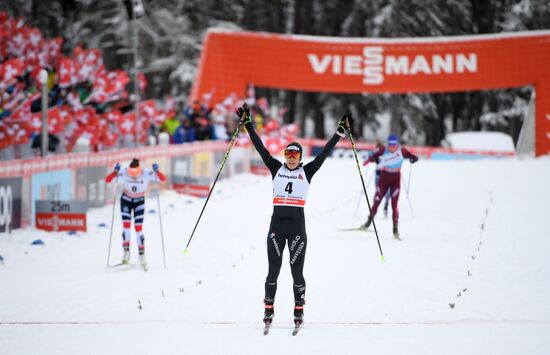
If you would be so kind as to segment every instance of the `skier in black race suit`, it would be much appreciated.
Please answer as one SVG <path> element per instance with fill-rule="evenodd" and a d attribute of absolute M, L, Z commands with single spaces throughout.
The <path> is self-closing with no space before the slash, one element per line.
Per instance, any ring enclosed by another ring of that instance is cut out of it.
<path fill-rule="evenodd" d="M 269 270 L 265 283 L 265 303 L 264 321 L 267 325 L 271 324 L 274 313 L 274 301 L 277 288 L 277 281 L 282 263 L 282 253 L 287 242 L 289 246 L 290 260 L 290 266 L 293 279 L 293 287 L 295 303 L 294 316 L 296 325 L 300 325 L 303 320 L 303 312 L 305 301 L 306 282 L 303 275 L 303 271 L 307 242 L 304 213 L 304 208 L 310 183 L 314 174 L 319 170 L 324 161 L 341 137 L 345 137 L 345 130 L 353 125 L 351 114 L 345 114 L 339 122 L 337 131 L 324 147 L 320 154 L 316 156 L 314 160 L 304 165 L 301 163 L 302 153 L 302 146 L 296 142 L 289 143 L 284 151 L 285 163 L 273 158 L 263 144 L 253 127 L 249 107 L 245 104 L 236 111 L 241 122 L 246 128 L 253 144 L 271 173 L 273 182 L 273 203 L 274 207 L 267 239 L 267 246 Z"/>

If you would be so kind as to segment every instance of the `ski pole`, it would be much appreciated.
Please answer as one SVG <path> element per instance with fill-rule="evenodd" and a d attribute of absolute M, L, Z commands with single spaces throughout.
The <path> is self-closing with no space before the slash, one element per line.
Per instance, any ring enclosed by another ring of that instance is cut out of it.
<path fill-rule="evenodd" d="M 373 178 L 376 174 L 376 169 L 370 176 L 368 181 L 366 185 L 366 186 L 367 191 Z M 362 194 L 362 191 L 360 191 L 358 203 L 356 209 L 356 216 L 358 215 L 357 210 L 357 209 L 359 205 L 360 198 Z M 375 189 L 376 191 L 376 187 L 375 185 Z"/>
<path fill-rule="evenodd" d="M 405 185 L 406 195 L 411 212 L 411 213 L 414 219 L 415 217 L 415 216 L 413 208 L 412 203 L 409 197 L 409 193 L 410 179 L 411 177 L 412 163 L 409 170 L 409 175 L 408 180 L 409 178 L 409 182 L 408 184 L 403 181 L 404 185 Z"/>
<path fill-rule="evenodd" d="M 409 173 L 407 186 L 410 187 L 411 176 L 412 172 L 412 163 L 410 164 Z M 409 196 L 409 189 L 407 189 L 407 199 Z"/>
<path fill-rule="evenodd" d="M 358 212 L 359 204 L 361 197 L 361 192 L 363 191 L 360 191 L 359 194 L 356 207 L 355 214 L 355 215 L 353 216 L 358 217 Z M 373 178 L 376 173 L 376 169 L 370 176 L 366 186 L 367 190 L 368 189 Z"/>
<path fill-rule="evenodd" d="M 358 170 L 360 176 L 363 189 L 366 199 L 369 211 L 369 216 L 371 211 L 371 207 L 364 181 L 364 179 L 361 170 L 354 141 L 352 133 L 350 129 L 348 127 L 349 136 L 354 154 L 354 155 Z M 384 257 L 379 239 L 375 222 L 373 217 L 372 221 L 379 248 L 381 255 L 381 260 L 384 261 Z"/>
<path fill-rule="evenodd" d="M 355 212 L 355 217 L 358 217 L 358 212 L 361 198 L 362 194 L 362 190 L 360 190 L 357 198 L 357 202 Z M 367 183 L 366 188 L 368 189 L 369 185 L 370 187 L 370 182 L 371 182 L 373 177 L 375 173 L 373 173 L 370 177 Z"/>
<path fill-rule="evenodd" d="M 369 187 L 371 182 L 373 178 L 376 173 L 376 170 L 369 178 L 369 179 L 366 186 L 367 188 Z"/>
<path fill-rule="evenodd" d="M 223 159 L 220 167 L 213 184 L 210 190 L 206 200 L 201 211 L 190 237 L 184 250 L 184 253 L 188 253 L 188 248 L 201 218 L 207 204 L 210 198 L 217 181 L 224 166 L 231 149 L 238 134 L 240 127 L 242 123 L 240 121 L 231 139 L 227 150 Z"/>
<path fill-rule="evenodd" d="M 110 233 L 108 249 L 107 263 L 107 267 L 109 267 L 110 257 L 111 245 L 113 229 L 115 211 L 117 195 L 117 191 L 118 175 L 116 178 L 115 188 L 114 190 L 113 205 L 112 216 L 110 229 Z"/>
<path fill-rule="evenodd" d="M 161 242 L 163 254 L 163 258 L 164 268 L 166 268 L 166 261 L 165 250 L 163 232 L 162 219 L 161 214 L 162 216 L 160 205 L 160 189 L 157 189 L 157 202 L 159 214 L 159 218 L 161 237 Z"/>
<path fill-rule="evenodd" d="M 362 190 L 360 190 L 358 196 L 357 195 L 357 200 L 355 212 L 354 217 L 359 217 L 359 214 L 358 214 L 360 202 L 361 200 Z"/>

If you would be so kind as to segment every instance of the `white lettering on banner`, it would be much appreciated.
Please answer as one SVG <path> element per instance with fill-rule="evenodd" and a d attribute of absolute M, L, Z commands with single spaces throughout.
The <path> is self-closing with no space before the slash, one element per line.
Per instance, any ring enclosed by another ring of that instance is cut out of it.
<path fill-rule="evenodd" d="M 382 70 L 382 67 L 373 67 L 367 66 L 364 70 L 365 75 L 363 79 L 363 83 L 366 85 L 375 85 L 380 84 L 383 82 L 384 78 Z"/>
<path fill-rule="evenodd" d="M 55 231 L 59 230 L 59 217 L 58 215 L 54 215 L 52 216 L 53 226 L 53 230 Z"/>
<path fill-rule="evenodd" d="M 5 230 L 8 234 L 9 230 L 12 219 L 12 215 L 13 203 L 11 186 L 0 186 L 0 227 L 5 225 Z"/>
<path fill-rule="evenodd" d="M 84 221 L 81 219 L 75 219 L 61 218 L 63 219 L 59 219 L 59 225 L 63 227 L 83 227 L 84 225 Z"/>
<path fill-rule="evenodd" d="M 418 73 L 431 74 L 431 69 L 425 57 L 423 56 L 416 56 L 411 66 L 410 70 L 410 74 L 414 75 Z"/>
<path fill-rule="evenodd" d="M 457 72 L 462 73 L 466 71 L 466 70 L 470 72 L 476 72 L 477 70 L 477 56 L 474 54 L 470 54 L 468 58 L 467 59 L 465 55 L 461 54 L 457 55 L 456 62 Z"/>
<path fill-rule="evenodd" d="M 384 59 L 383 52 L 383 48 L 381 47 L 372 47 L 368 46 L 363 48 L 363 50 L 364 62 L 365 66 L 381 66 L 383 63 Z"/>
<path fill-rule="evenodd" d="M 326 70 L 332 59 L 332 56 L 328 55 L 323 56 L 322 60 L 320 62 L 316 54 L 308 54 L 308 58 L 314 72 L 319 74 L 323 74 Z M 333 66 L 333 72 L 335 72 L 335 74 L 340 74 L 339 69 L 339 67 L 337 72 L 336 73 Z"/>
<path fill-rule="evenodd" d="M 338 56 L 334 58 L 332 68 L 333 66 L 333 72 L 337 74 L 341 74 L 341 58 Z"/>
<path fill-rule="evenodd" d="M 438 74 L 442 72 L 442 71 L 446 73 L 452 73 L 453 67 L 453 56 L 451 55 L 445 55 L 445 57 L 444 58 L 436 54 L 433 58 L 432 62 L 433 66 L 433 73 Z"/>
<path fill-rule="evenodd" d="M 36 227 L 43 230 L 52 231 L 75 230 L 86 231 L 86 213 L 70 214 L 71 215 L 52 213 L 36 213 Z"/>
<path fill-rule="evenodd" d="M 361 65 L 362 61 L 362 57 L 360 56 L 345 56 L 344 59 L 344 73 L 350 75 L 361 75 L 362 73 L 362 67 Z"/>
<path fill-rule="evenodd" d="M 463 54 L 423 55 L 417 55 L 411 58 L 405 55 L 397 56 L 383 54 L 383 47 L 375 46 L 365 46 L 363 49 L 363 56 L 353 55 L 335 55 L 327 54 L 320 56 L 316 54 L 308 54 L 307 57 L 312 69 L 315 74 L 326 74 L 330 71 L 331 74 L 338 75 L 363 75 L 363 83 L 366 85 L 378 85 L 384 83 L 384 75 L 415 75 L 420 74 L 431 75 L 465 73 L 476 73 L 478 69 L 476 53 Z"/>
<path fill-rule="evenodd" d="M 396 57 L 392 56 L 388 56 L 386 59 L 386 74 L 390 75 L 395 74 L 397 75 L 401 74 L 405 74 L 405 75 L 409 73 L 408 70 L 409 65 L 408 64 L 408 57 L 404 56 Z"/>

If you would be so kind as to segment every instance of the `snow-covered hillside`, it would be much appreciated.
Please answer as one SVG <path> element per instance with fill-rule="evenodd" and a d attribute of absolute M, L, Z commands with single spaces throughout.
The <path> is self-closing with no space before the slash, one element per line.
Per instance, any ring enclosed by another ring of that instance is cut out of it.
<path fill-rule="evenodd" d="M 149 272 L 136 268 L 106 268 L 110 229 L 98 225 L 111 222 L 111 205 L 88 212 L 89 233 L 74 236 L 64 233 L 47 233 L 31 229 L 13 231 L 13 235 L 0 235 L 0 253 L 5 261 L 0 267 L 0 354 L 428 354 L 547 354 L 550 350 L 550 270 L 548 222 L 550 162 L 549 158 L 463 161 L 421 161 L 412 167 L 409 201 L 404 190 L 399 201 L 402 242 L 391 238 L 391 222 L 379 211 L 376 221 L 386 262 L 382 262 L 373 232 L 342 232 L 337 230 L 357 226 L 366 218 L 367 208 L 354 160 L 328 160 L 313 180 L 306 207 L 308 246 L 305 269 L 307 288 L 304 326 L 298 336 L 291 337 L 293 298 L 287 251 L 279 280 L 273 327 L 269 336 L 262 336 L 263 290 L 267 271 L 266 236 L 270 218 L 272 189 L 270 178 L 245 174 L 218 183 L 191 243 L 188 254 L 182 253 L 205 200 L 165 192 L 160 196 L 167 264 L 164 269 L 156 196 L 148 197 L 144 225 Z M 117 263 L 122 255 L 120 214 L 117 210 L 113 236 L 111 263 Z M 132 261 L 137 262 L 136 237 L 132 237 Z M 408 181 L 410 164 L 404 166 L 402 183 Z M 34 239 L 43 239 L 44 246 L 30 246 Z M 372 173 L 370 165 L 364 176 L 367 183 Z M 371 203 L 373 185 L 368 186 Z"/>

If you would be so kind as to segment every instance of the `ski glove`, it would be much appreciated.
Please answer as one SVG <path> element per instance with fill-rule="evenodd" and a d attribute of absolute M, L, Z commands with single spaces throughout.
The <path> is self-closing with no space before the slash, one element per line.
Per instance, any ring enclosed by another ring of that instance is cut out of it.
<path fill-rule="evenodd" d="M 236 111 L 236 113 L 239 118 L 241 124 L 251 123 L 249 122 L 251 122 L 250 111 L 250 110 L 247 104 L 245 102 L 242 107 L 239 107 Z"/>
<path fill-rule="evenodd" d="M 412 164 L 418 161 L 418 158 L 415 158 L 413 157 L 409 159 L 411 164 Z"/>
<path fill-rule="evenodd" d="M 118 162 L 115 164 L 114 171 L 118 173 L 120 171 L 121 167 L 121 166 L 119 162 Z"/>
<path fill-rule="evenodd" d="M 159 168 L 158 164 L 157 163 L 153 163 L 152 166 L 152 168 L 154 172 L 158 172 Z"/>
<path fill-rule="evenodd" d="M 337 134 L 344 138 L 345 134 L 345 130 L 347 129 L 351 131 L 351 127 L 353 126 L 353 119 L 351 113 L 346 113 L 339 122 L 337 130 Z"/>

